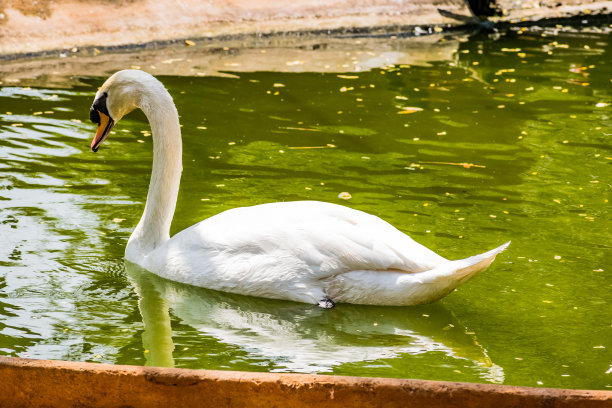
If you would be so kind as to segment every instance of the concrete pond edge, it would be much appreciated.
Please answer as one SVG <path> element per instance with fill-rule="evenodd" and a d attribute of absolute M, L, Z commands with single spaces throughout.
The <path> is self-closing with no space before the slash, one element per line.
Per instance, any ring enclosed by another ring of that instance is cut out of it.
<path fill-rule="evenodd" d="M 197 406 L 234 407 L 372 407 L 493 407 L 497 408 L 514 407 L 610 407 L 612 403 L 612 391 L 594 390 L 578 390 L 420 380 L 301 374 L 267 373 L 130 366 L 47 360 L 37 360 L 12 357 L 0 357 L 0 406 L 23 407 L 189 407 Z"/>

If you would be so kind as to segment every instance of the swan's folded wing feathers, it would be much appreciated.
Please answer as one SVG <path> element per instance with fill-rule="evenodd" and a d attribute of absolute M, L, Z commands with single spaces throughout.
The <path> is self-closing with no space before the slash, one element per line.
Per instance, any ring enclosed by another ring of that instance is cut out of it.
<path fill-rule="evenodd" d="M 242 255 L 244 260 L 266 264 L 266 256 L 270 256 L 269 263 L 286 263 L 290 273 L 297 266 L 309 269 L 315 279 L 325 279 L 332 275 L 355 270 L 399 270 L 407 272 L 417 272 L 429 269 L 445 259 L 419 244 L 380 218 L 346 207 L 327 203 L 313 202 L 289 202 L 246 207 L 230 210 L 210 218 L 185 231 L 195 228 L 202 244 L 209 248 L 214 248 L 217 255 L 227 259 L 223 254 Z"/>

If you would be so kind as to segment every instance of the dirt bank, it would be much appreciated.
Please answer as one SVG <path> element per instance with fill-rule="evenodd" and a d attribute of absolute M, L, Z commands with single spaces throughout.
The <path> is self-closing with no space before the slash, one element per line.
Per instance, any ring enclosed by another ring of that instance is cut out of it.
<path fill-rule="evenodd" d="M 35 2 L 12 0 L 0 1 L 0 54 L 18 54 L 90 46 L 115 46 L 191 38 L 202 38 L 243 35 L 257 36 L 288 32 L 298 32 L 353 31 L 361 29 L 388 29 L 412 25 L 453 26 L 473 17 L 465 0 L 423 0 L 408 2 L 384 0 L 235 0 L 230 2 L 223 0 L 212 0 L 204 2 L 196 0 L 93 0 L 89 1 L 73 0 L 39 0 Z"/>
<path fill-rule="evenodd" d="M 14 0 L 0 0 L 0 56 L 6 57 L 32 56 L 51 51 L 87 48 L 130 47 L 152 44 L 163 45 L 175 41 L 247 37 L 257 38 L 284 33 L 304 34 L 349 33 L 387 34 L 401 31 L 416 34 L 430 33 L 457 27 L 478 24 L 484 17 L 495 23 L 507 23 L 548 18 L 560 18 L 608 14 L 612 9 L 612 1 L 576 0 L 417 0 L 409 1 L 387 0 L 235 0 L 230 2 L 223 0 L 211 0 L 204 2 L 196 0 L 40 0 L 36 1 Z"/>

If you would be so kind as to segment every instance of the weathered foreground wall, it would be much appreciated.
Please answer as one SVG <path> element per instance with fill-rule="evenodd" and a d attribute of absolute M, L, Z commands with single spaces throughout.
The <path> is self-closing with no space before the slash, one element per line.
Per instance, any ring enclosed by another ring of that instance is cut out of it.
<path fill-rule="evenodd" d="M 310 407 L 417 407 L 421 408 L 434 407 L 454 408 L 487 407 L 503 408 L 508 407 L 573 407 L 610 407 L 612 403 L 612 392 L 551 389 L 412 380 L 314 375 L 257 373 L 156 368 L 35 360 L 0 357 L 0 406 L 21 407 L 187 407 L 206 406 L 218 408 L 229 407 L 289 407 L 293 408 Z"/>

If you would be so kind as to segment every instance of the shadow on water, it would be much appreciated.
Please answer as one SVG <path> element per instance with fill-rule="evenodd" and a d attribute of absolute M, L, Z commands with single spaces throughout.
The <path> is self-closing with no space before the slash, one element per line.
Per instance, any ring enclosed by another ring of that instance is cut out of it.
<path fill-rule="evenodd" d="M 478 342 L 475 335 L 465 327 L 441 304 L 418 307 L 378 307 L 342 304 L 329 311 L 311 305 L 230 294 L 183 284 L 161 278 L 126 260 L 128 279 L 139 297 L 139 307 L 144 322 L 143 345 L 146 352 L 147 365 L 160 366 L 174 366 L 173 352 L 175 348 L 172 337 L 171 314 L 203 335 L 214 337 L 219 342 L 239 347 L 254 355 L 272 361 L 274 371 L 307 372 L 329 372 L 336 365 L 381 359 L 397 358 L 403 354 L 416 355 L 433 352 L 443 353 L 448 357 L 476 367 L 482 380 L 497 383 L 504 382 L 503 369 L 492 362 L 486 351 Z"/>

